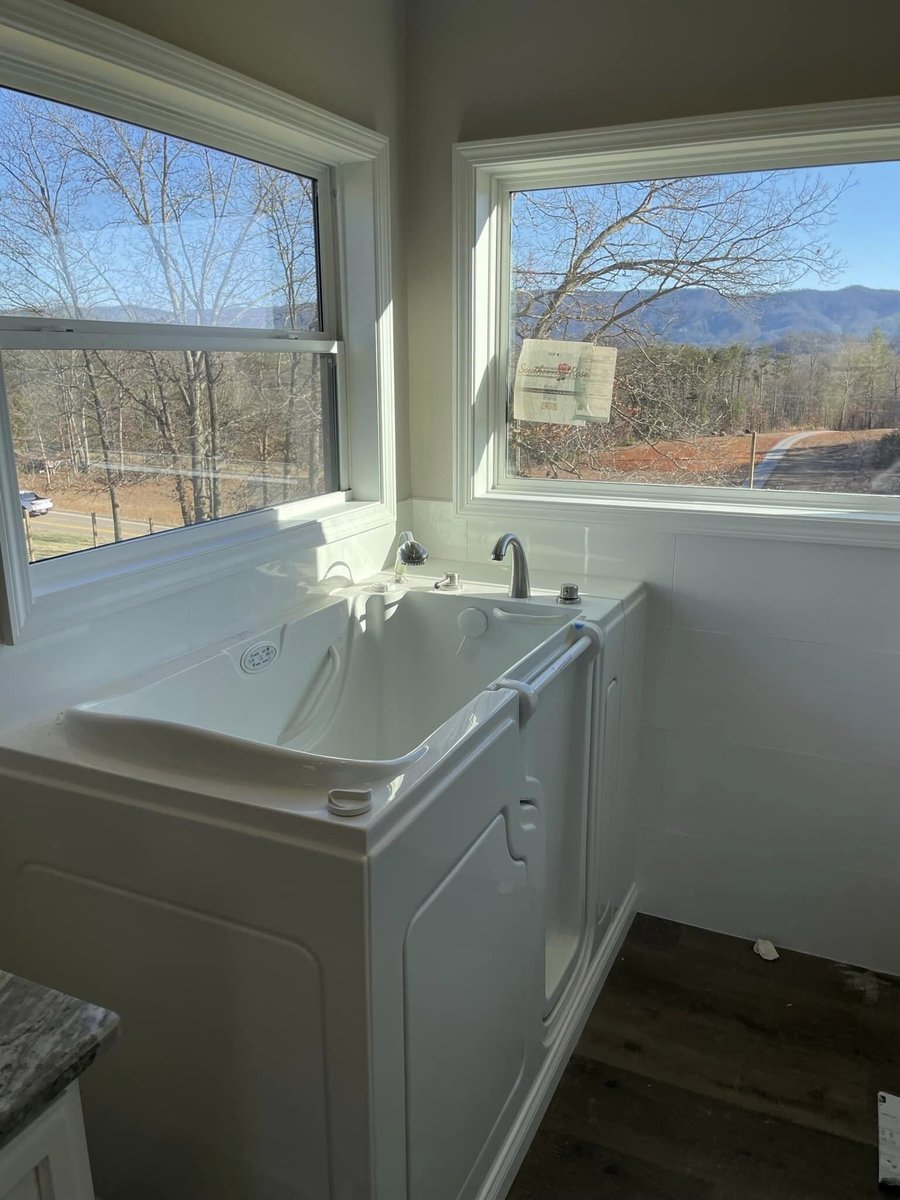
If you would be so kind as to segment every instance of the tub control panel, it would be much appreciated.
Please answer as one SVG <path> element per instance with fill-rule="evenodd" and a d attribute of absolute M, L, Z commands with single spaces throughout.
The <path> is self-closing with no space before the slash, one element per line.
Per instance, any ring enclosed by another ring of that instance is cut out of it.
<path fill-rule="evenodd" d="M 245 649 L 240 658 L 240 667 L 244 672 L 253 674 L 261 672 L 270 666 L 278 656 L 278 647 L 272 642 L 266 641 L 256 643 Z"/>

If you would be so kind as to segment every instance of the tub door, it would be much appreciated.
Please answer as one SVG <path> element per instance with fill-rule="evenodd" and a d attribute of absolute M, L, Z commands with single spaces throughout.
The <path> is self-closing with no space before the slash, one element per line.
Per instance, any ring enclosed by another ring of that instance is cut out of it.
<path fill-rule="evenodd" d="M 596 654 L 586 653 L 549 678 L 533 708 L 523 710 L 521 736 L 529 786 L 535 794 L 545 832 L 544 893 L 544 982 L 543 1013 L 550 1017 L 582 959 L 588 957 L 590 925 L 587 909 L 587 893 L 590 798 L 592 791 L 592 732 L 595 726 L 594 696 L 598 661 Z"/>

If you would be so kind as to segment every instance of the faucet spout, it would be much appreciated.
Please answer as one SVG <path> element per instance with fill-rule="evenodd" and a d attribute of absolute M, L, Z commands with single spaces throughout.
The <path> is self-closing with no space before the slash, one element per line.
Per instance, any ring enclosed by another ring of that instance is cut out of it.
<path fill-rule="evenodd" d="M 520 540 L 515 534 L 507 533 L 500 537 L 494 547 L 491 556 L 493 561 L 502 561 L 505 557 L 507 550 L 511 548 L 513 553 L 512 570 L 510 579 L 509 594 L 510 598 L 529 598 L 531 594 L 528 567 L 524 548 Z"/>

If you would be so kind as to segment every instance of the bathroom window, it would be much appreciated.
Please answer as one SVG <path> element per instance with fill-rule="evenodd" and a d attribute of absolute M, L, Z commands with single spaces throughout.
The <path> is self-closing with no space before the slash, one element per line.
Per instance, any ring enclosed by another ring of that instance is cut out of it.
<path fill-rule="evenodd" d="M 460 309 L 461 447 L 472 447 L 459 488 L 465 508 L 491 498 L 522 497 L 713 506 L 717 502 L 779 508 L 813 492 L 820 507 L 889 512 L 900 510 L 900 232 L 895 216 L 900 190 L 900 104 L 888 101 L 458 146 Z"/>
<path fill-rule="evenodd" d="M 0 554 L 5 572 L 0 618 L 6 640 L 18 637 L 32 611 L 89 614 L 134 589 L 127 579 L 139 570 L 146 588 L 168 589 L 254 557 L 253 544 L 276 533 L 306 546 L 393 520 L 393 474 L 389 217 L 385 138 L 71 6 L 53 7 L 54 29 L 43 30 L 41 13 L 0 17 L 5 42 L 0 84 Z"/>
<path fill-rule="evenodd" d="M 34 561 L 338 491 L 337 346 L 332 312 L 323 294 L 319 239 L 319 178 L 274 168 L 136 125 L 5 88 L 0 93 L 0 362 L 7 401 L 29 559 Z"/>

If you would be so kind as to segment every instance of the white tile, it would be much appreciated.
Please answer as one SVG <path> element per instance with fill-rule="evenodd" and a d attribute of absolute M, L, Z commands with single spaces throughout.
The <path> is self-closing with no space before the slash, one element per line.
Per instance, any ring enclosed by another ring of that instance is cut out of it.
<path fill-rule="evenodd" d="M 432 556 L 439 559 L 465 560 L 467 556 L 467 523 L 465 518 L 459 517 L 454 513 L 454 506 L 451 502 L 414 499 L 412 503 L 412 526 L 417 538 L 427 546 Z"/>
<path fill-rule="evenodd" d="M 316 580 L 339 580 L 344 577 L 348 582 L 359 583 L 389 565 L 393 565 L 395 554 L 396 532 L 395 527 L 387 525 L 334 542 L 324 544 L 315 550 Z"/>
<path fill-rule="evenodd" d="M 890 549 L 709 536 L 677 535 L 672 624 L 688 628 L 874 648 L 900 652 L 900 553 Z"/>
<path fill-rule="evenodd" d="M 415 527 L 414 502 L 412 498 L 407 498 L 397 502 L 397 507 L 396 528 L 397 532 Z"/>
<path fill-rule="evenodd" d="M 862 871 L 835 870 L 824 873 L 801 852 L 774 851 L 763 856 L 718 846 L 708 840 L 666 831 L 644 829 L 641 844 L 639 909 L 645 912 L 746 938 L 748 955 L 755 937 L 766 937 L 781 946 L 893 974 L 900 974 L 900 881 Z"/>
<path fill-rule="evenodd" d="M 855 759 L 900 765 L 900 655 L 874 653 L 841 647 L 658 627 L 649 631 L 646 663 L 644 723 L 655 728 L 677 730 L 735 744 L 766 746 L 835 758 Z"/>
<path fill-rule="evenodd" d="M 191 649 L 191 617 L 184 596 L 174 595 L 162 597 L 40 639 L 2 648 L 4 684 L 0 691 L 0 724 L 18 724 L 32 715 L 42 715 L 92 697 L 102 686 L 131 676 Z"/>
<path fill-rule="evenodd" d="M 299 602 L 307 590 L 314 584 L 316 576 L 314 554 L 310 551 L 306 565 L 278 560 L 194 587 L 183 597 L 191 613 L 194 648 L 200 648 L 229 635 L 248 630 L 265 628 L 275 614 L 282 613 Z"/>
<path fill-rule="evenodd" d="M 655 624 L 669 624 L 675 547 L 674 535 L 648 530 L 628 530 L 613 524 L 579 524 L 553 521 L 519 520 L 509 525 L 482 518 L 470 518 L 467 522 L 469 560 L 489 562 L 491 550 L 499 535 L 509 528 L 520 536 L 533 569 L 549 573 L 561 583 L 568 577 L 642 581 L 648 585 L 650 596 L 650 621 Z M 504 567 L 497 577 L 502 578 L 508 568 Z"/>
<path fill-rule="evenodd" d="M 393 527 L 387 526 L 318 546 L 294 550 L 286 549 L 264 562 L 191 589 L 183 598 L 190 610 L 195 646 L 202 647 L 219 638 L 244 630 L 260 629 L 302 603 L 310 590 L 317 588 L 320 581 L 328 580 L 336 586 L 365 579 L 382 568 L 391 551 L 395 538 Z"/>
<path fill-rule="evenodd" d="M 790 644 L 744 640 L 721 634 L 712 634 L 656 627 L 648 631 L 645 679 L 645 725 L 707 735 L 718 739 L 752 744 L 781 745 L 780 720 L 776 711 L 781 684 L 779 676 L 780 663 Z"/>
<path fill-rule="evenodd" d="M 900 880 L 900 803 L 900 773 L 896 767 L 833 759 L 766 748 L 731 745 L 691 735 L 645 729 L 641 752 L 640 807 L 644 825 L 705 839 L 724 849 L 761 855 L 788 853 L 802 855 L 811 871 L 818 870 L 825 886 L 832 870 L 866 871 Z"/>

